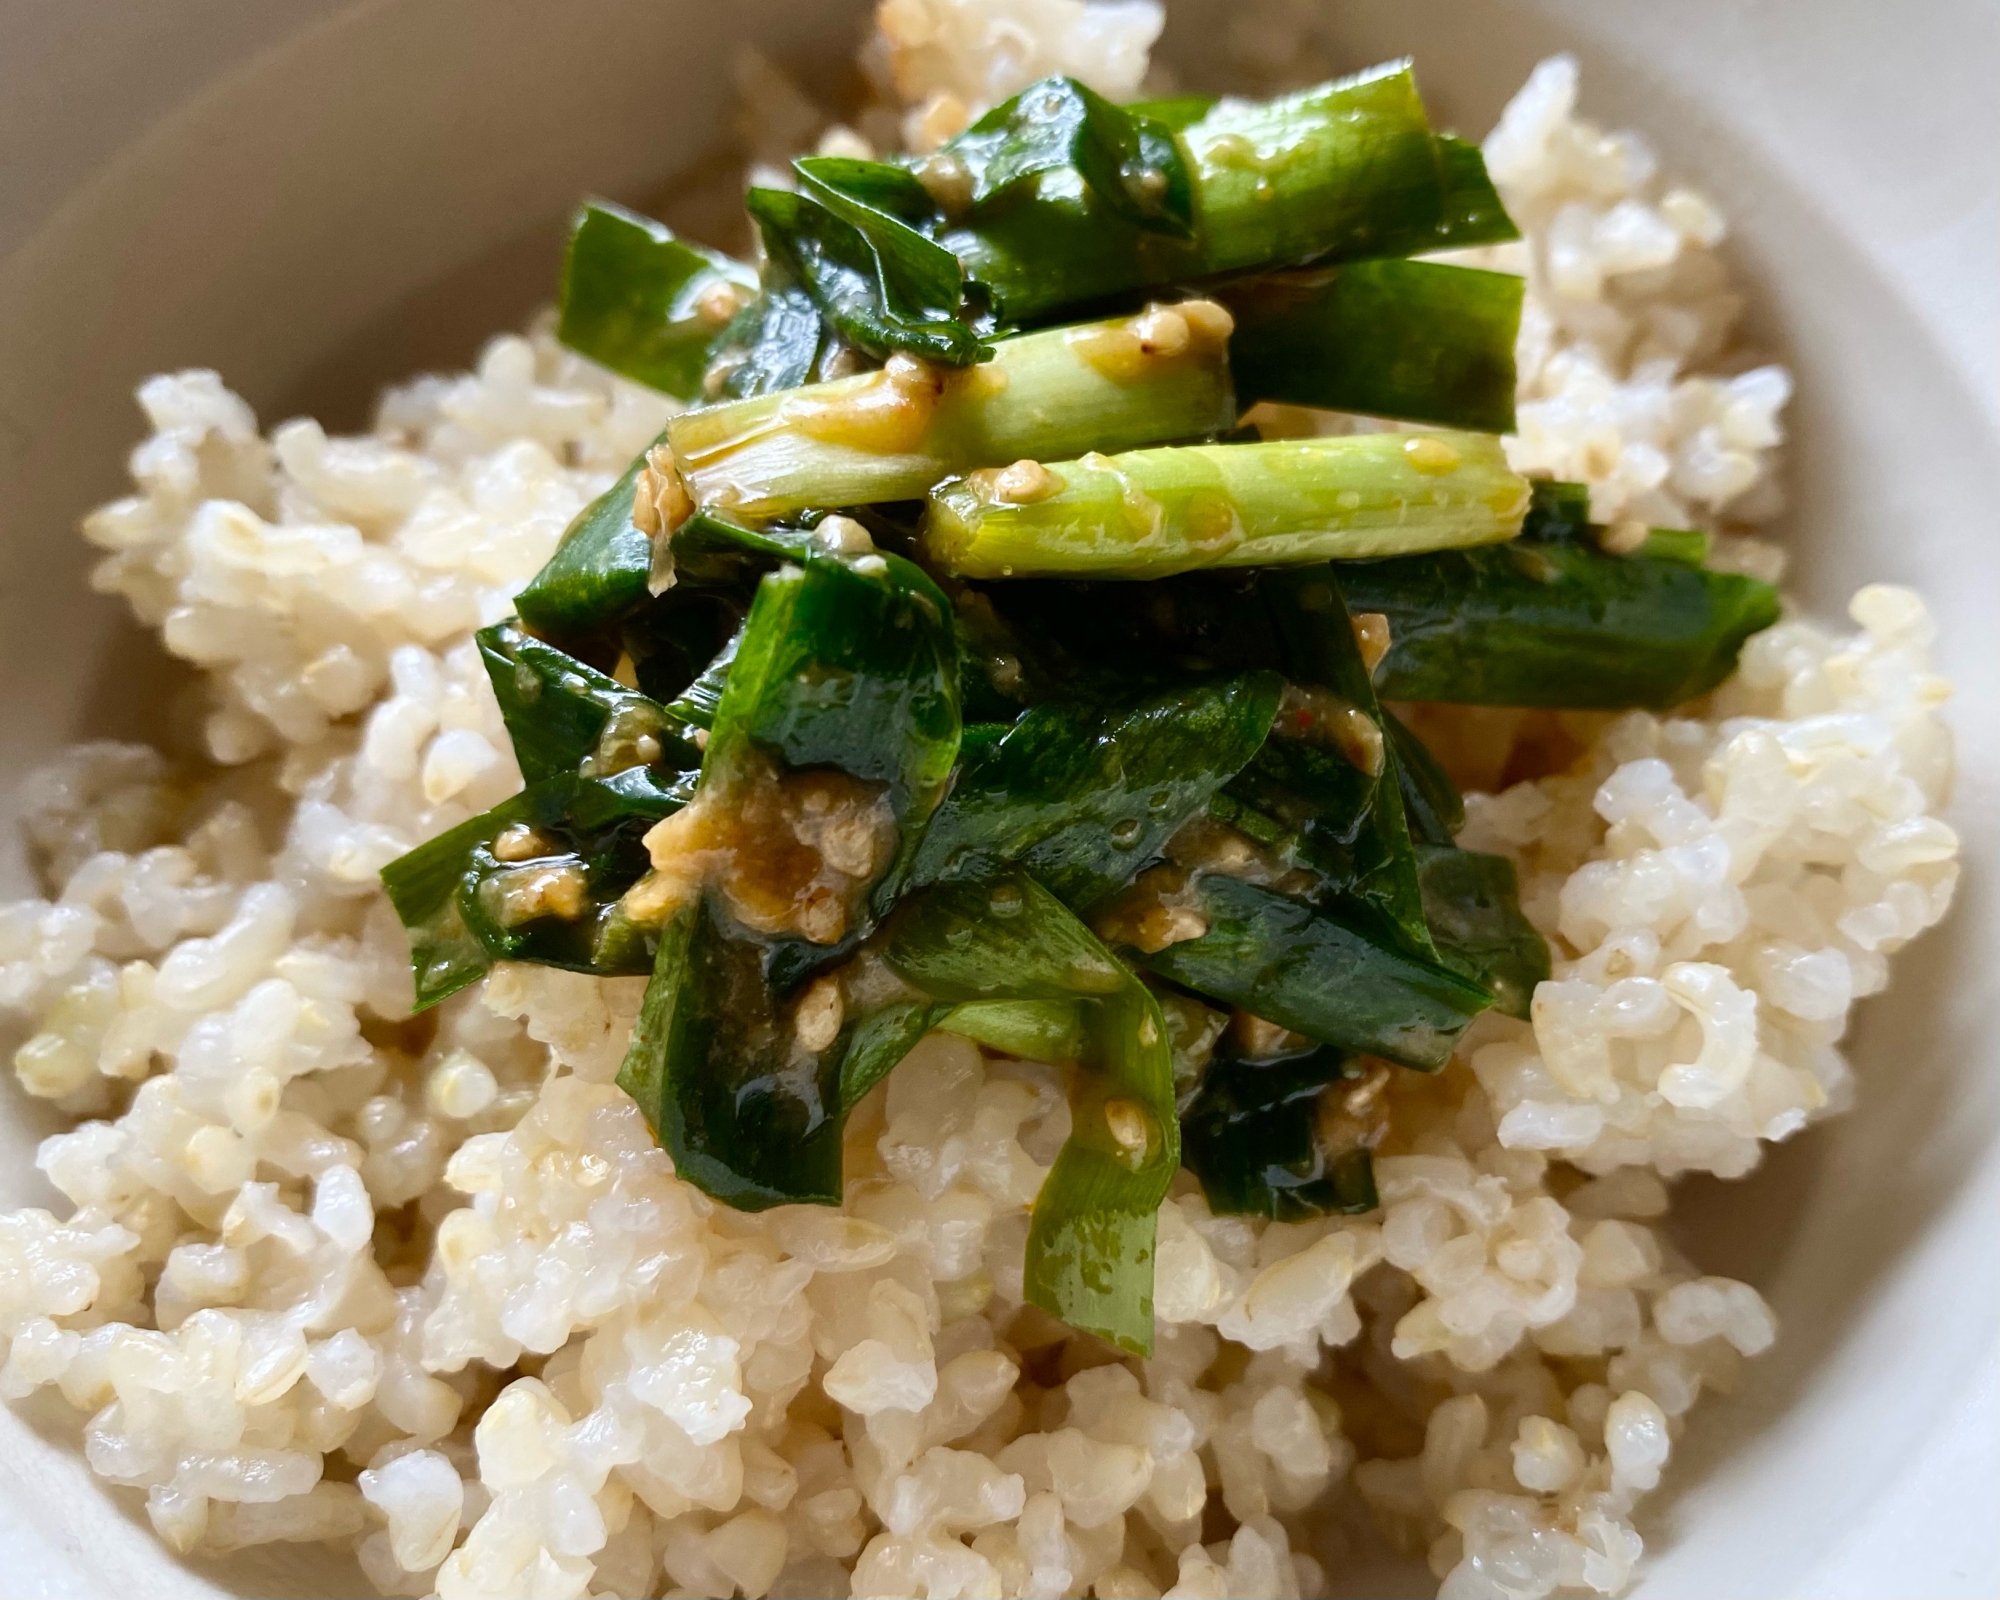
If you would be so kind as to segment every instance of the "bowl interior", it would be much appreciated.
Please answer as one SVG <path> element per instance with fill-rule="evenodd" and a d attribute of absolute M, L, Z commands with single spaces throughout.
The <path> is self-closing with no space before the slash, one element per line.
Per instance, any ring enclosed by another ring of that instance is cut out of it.
<path fill-rule="evenodd" d="M 1495 2 L 1347 0 L 1314 48 L 1336 69 L 1412 53 L 1440 118 L 1481 134 L 1537 58 L 1563 48 L 1583 58 L 1586 113 L 1648 134 L 1675 171 L 1723 203 L 1756 334 L 1798 375 L 1789 464 L 1794 592 L 1829 617 L 1865 581 L 1911 583 L 1938 616 L 1942 668 L 1958 681 L 1966 876 L 1954 916 L 1899 963 L 1894 988 L 1865 1006 L 1851 1047 L 1861 1078 L 1860 1111 L 1782 1146 L 1744 1183 L 1683 1183 L 1677 1225 L 1695 1260 L 1756 1282 L 1780 1310 L 1784 1335 L 1733 1401 L 1701 1407 L 1662 1497 L 1641 1514 L 1652 1548 L 1640 1595 L 1822 1594 L 1830 1529 L 1862 1529 L 1986 1362 L 2000 1289 L 1982 1225 L 2000 1199 L 2000 1097 L 1987 1017 L 2000 950 L 1992 886 L 2000 759 L 1977 728 L 2000 690 L 2000 647 L 1987 616 L 2000 584 L 1991 508 L 2000 502 L 2000 395 L 1990 243 L 2000 211 L 2000 152 L 1983 109 L 1999 25 L 1975 0 L 1891 9 L 1848 0 Z M 0 668 L 9 687 L 0 769 L 13 776 L 76 736 L 143 737 L 162 682 L 157 650 L 88 588 L 76 515 L 120 489 L 119 464 L 141 427 L 129 393 L 152 370 L 212 365 L 271 422 L 305 410 L 351 426 L 377 384 L 421 367 L 457 364 L 548 297 L 563 217 L 584 191 L 656 206 L 671 189 L 697 232 L 733 199 L 728 63 L 744 39 L 805 70 L 850 57 L 861 7 L 740 0 L 728 9 L 662 0 L 383 0 L 212 7 L 165 50 L 136 12 L 85 38 L 51 26 L 0 63 L 0 94 L 30 178 L 0 208 L 0 506 L 10 574 L 0 589 Z M 134 1505 L 95 1486 L 75 1450 L 73 1418 L 0 1413 L 0 1538 L 53 1593 L 313 1593 L 329 1583 L 323 1560 L 285 1551 L 196 1573 L 162 1556 Z M 1161 53 L 1191 87 L 1213 87 L 1220 56 L 1258 44 L 1229 0 L 1175 0 Z M 0 1139 L 5 1204 L 48 1204 L 31 1159 L 47 1119 L 8 1083 Z M 110 117 L 33 88 L 88 75 L 144 82 Z M 0 864 L 10 896 L 27 883 L 9 828 Z M 1871 87 L 1923 83 L 1922 104 Z"/>

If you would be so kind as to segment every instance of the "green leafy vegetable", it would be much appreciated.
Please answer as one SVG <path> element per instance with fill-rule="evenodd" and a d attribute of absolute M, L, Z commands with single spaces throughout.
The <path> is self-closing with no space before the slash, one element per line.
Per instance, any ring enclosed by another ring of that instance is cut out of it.
<path fill-rule="evenodd" d="M 557 337 L 566 345 L 633 380 L 687 400 L 699 394 L 712 349 L 723 331 L 756 293 L 756 273 L 739 262 L 680 239 L 662 224 L 606 201 L 590 201 L 579 212 L 572 228 L 561 280 Z"/>
<path fill-rule="evenodd" d="M 795 284 L 774 284 L 769 287 L 731 323 L 717 344 L 711 369 L 719 396 L 741 398 L 797 387 L 812 379 L 840 344 L 828 335 L 826 323 L 811 294 Z"/>
<path fill-rule="evenodd" d="M 1399 787 L 1410 835 L 1419 844 L 1449 846 L 1464 822 L 1464 804 L 1458 789 L 1437 759 L 1402 720 L 1384 708 L 1378 708 L 1395 760 Z"/>
<path fill-rule="evenodd" d="M 960 730 L 948 601 L 915 564 L 892 555 L 872 554 L 853 562 L 801 552 L 801 563 L 769 574 L 758 589 L 715 720 L 703 767 L 703 784 L 727 779 L 755 745 L 797 770 L 826 765 L 885 788 L 889 805 L 906 833 L 935 807 L 956 756 Z"/>
<path fill-rule="evenodd" d="M 1202 1184 L 1210 1209 L 1219 1214 L 1252 1214 L 1290 1222 L 1330 1213 L 1366 1213 L 1378 1205 L 1369 1150 L 1358 1142 L 1341 1141 L 1337 1104 L 1328 1106 L 1355 1073 L 1356 1059 L 1323 1045 L 1300 1054 L 1265 1060 L 1226 1055 L 1213 1060 L 1182 1119 L 1183 1159 Z"/>
<path fill-rule="evenodd" d="M 846 1106 L 936 1020 L 935 1012 L 852 1017 L 828 964 L 851 951 L 894 896 L 894 885 L 955 760 L 959 735 L 954 650 L 945 599 L 917 568 L 895 556 L 869 555 L 850 563 L 803 546 L 758 586 L 713 721 L 695 801 L 732 844 L 729 876 L 703 884 L 668 916 L 638 1030 L 620 1075 L 683 1172 L 716 1197 L 749 1209 L 797 1200 L 837 1203 L 840 1195 L 840 1122 Z M 837 923 L 815 929 L 801 922 L 759 934 L 740 919 L 751 905 L 799 906 L 808 883 L 767 882 L 757 854 L 788 861 L 772 831 L 785 826 L 786 783 L 831 770 L 865 788 L 819 790 L 822 837 L 847 842 L 817 846 L 803 869 L 811 877 L 831 852 L 863 875 Z M 876 795 L 894 838 L 878 849 L 870 795 Z"/>
<path fill-rule="evenodd" d="M 878 357 L 902 350 L 951 367 L 978 361 L 985 350 L 976 331 L 957 318 L 962 296 L 958 264 L 950 252 L 898 219 L 852 199 L 840 199 L 826 181 L 810 181 L 802 193 L 762 188 L 750 190 L 745 202 L 760 230 L 768 270 L 781 286 L 803 288 L 831 325 L 852 344 Z M 811 162 L 796 163 L 803 178 L 812 179 Z"/>
<path fill-rule="evenodd" d="M 1779 619 L 1778 593 L 1762 580 L 1693 567 L 1680 559 L 1607 555 L 1587 544 L 1527 540 L 1487 550 L 1460 550 L 1343 566 L 1339 581 L 1352 610 L 1379 612 L 1388 618 L 1392 643 L 1377 675 L 1377 688 L 1387 698 L 1514 706 L 1669 709 L 1714 688 L 1734 670 L 1743 641 Z"/>
<path fill-rule="evenodd" d="M 1229 355 L 1242 404 L 1268 400 L 1502 433 L 1514 431 L 1515 347 L 1524 283 L 1519 276 L 1430 263 L 1390 259 L 1261 276 L 1224 290 L 1223 297 L 1237 320 Z"/>
<path fill-rule="evenodd" d="M 1328 1044 L 1431 1072 L 1444 1064 L 1463 1029 L 1492 1002 L 1486 989 L 1434 962 L 1402 953 L 1371 931 L 1268 888 L 1216 873 L 1193 878 L 1184 899 L 1208 931 L 1151 953 L 1131 951 L 1128 957 L 1171 981 Z"/>
<path fill-rule="evenodd" d="M 1289 684 L 1267 739 L 1229 781 L 1210 813 L 1259 844 L 1276 863 L 1307 878 L 1295 891 L 1317 904 L 1338 900 L 1374 919 L 1385 936 L 1423 957 L 1432 953 L 1422 911 L 1394 732 L 1379 702 L 1331 566 L 1318 565 L 1243 575 L 1191 575 L 1149 584 L 1033 583 L 992 585 L 981 592 L 1018 651 L 1035 639 L 1043 656 L 1021 674 L 1038 682 L 1116 682 L 1178 683 L 1223 672 L 1275 672 Z M 1434 767 L 1412 738 L 1413 754 Z"/>
<path fill-rule="evenodd" d="M 1550 977 L 1550 956 L 1546 942 L 1520 909 L 1515 865 L 1501 856 L 1424 844 L 1416 849 L 1424 912 L 1441 962 L 1490 991 L 1497 1009 L 1526 1021 L 1535 986 Z"/>
<path fill-rule="evenodd" d="M 934 816 L 912 867 L 913 882 L 988 875 L 1005 866 L 1024 866 L 1068 905 L 1086 911 L 1159 855 L 1169 840 L 1263 744 L 1278 705 L 1280 684 L 1273 674 L 1254 674 L 1192 686 L 1120 708 L 1061 702 L 1031 710 L 999 739 L 969 755 L 950 795 Z"/>
<path fill-rule="evenodd" d="M 383 868 L 382 878 L 392 904 L 410 934 L 417 1011 L 435 1004 L 481 977 L 493 959 L 522 959 L 599 974 L 645 970 L 651 958 L 643 936 L 622 925 L 614 903 L 646 868 L 640 838 L 653 823 L 679 809 L 687 797 L 670 774 L 640 767 L 598 781 L 567 772 L 540 780 L 492 810 L 435 837 Z M 563 895 L 536 892 L 551 874 L 572 875 L 574 916 L 548 912 L 514 921 L 510 908 L 563 903 Z M 502 862 L 492 847 L 510 828 L 534 835 L 533 855 Z"/>
<path fill-rule="evenodd" d="M 1452 839 L 1464 821 L 1463 799 L 1443 768 L 1403 722 L 1384 711 L 1384 723 L 1394 755 L 1404 809 L 1415 844 L 1414 860 L 1421 888 L 1423 915 L 1440 961 L 1491 991 L 1497 1009 L 1526 1020 L 1535 986 L 1550 976 L 1550 955 L 1546 942 L 1520 909 L 1516 868 L 1505 858 L 1457 849 Z"/>
<path fill-rule="evenodd" d="M 1260 575 L 1256 589 L 1264 601 L 1291 682 L 1307 687 L 1280 716 L 1275 728 L 1286 737 L 1267 747 L 1285 749 L 1293 756 L 1291 772 L 1305 779 L 1273 814 L 1296 828 L 1295 856 L 1324 879 L 1310 897 L 1323 905 L 1336 895 L 1376 916 L 1413 954 L 1434 955 L 1422 908 L 1397 759 L 1351 617 L 1341 599 L 1332 568 L 1323 565 Z M 1236 797 L 1267 804 L 1269 793 L 1252 796 L 1239 787 Z M 1305 765 L 1306 756 L 1321 757 L 1317 769 Z"/>
<path fill-rule="evenodd" d="M 1023 1275 L 1029 1302 L 1136 1355 L 1151 1351 L 1154 1221 L 1183 1153 L 1215 1211 L 1289 1220 L 1370 1209 L 1392 1063 L 1434 1072 L 1488 1005 L 1522 1016 L 1551 963 L 1507 859 L 1457 848 L 1464 804 L 1443 767 L 1377 696 L 1496 704 L 1666 707 L 1715 684 L 1777 607 L 1769 587 L 1704 569 L 1706 534 L 1593 525 L 1585 485 L 1528 481 L 1508 469 L 1520 279 L 1404 258 L 1516 236 L 1475 147 L 1433 131 L 1404 62 L 1265 102 L 1186 97 L 1119 107 L 1063 76 L 1037 82 L 925 158 L 797 160 L 797 189 L 751 191 L 764 268 L 751 271 L 607 202 L 580 211 L 565 259 L 559 337 L 603 365 L 697 406 L 578 516 L 508 618 L 476 636 L 527 787 L 388 866 L 383 882 L 410 935 L 418 1007 L 436 1004 L 502 959 L 651 978 L 620 1077 L 687 1179 L 737 1208 L 841 1201 L 843 1121 L 930 1029 L 1064 1069 L 1074 1130 L 1035 1202 Z M 1265 399 L 1474 430 L 1264 441 L 1238 410 Z"/>
<path fill-rule="evenodd" d="M 680 769 L 699 766 L 699 750 L 683 739 L 666 710 L 656 702 L 528 634 L 510 621 L 481 630 L 475 637 L 524 777 L 531 783 L 566 771 L 597 777 L 667 759 Z"/>
<path fill-rule="evenodd" d="M 963 1003 L 1004 999 L 1075 1004 L 1082 1032 L 1080 1069 L 1072 1100 L 1073 1131 L 1036 1200 L 1026 1252 L 1025 1281 L 1029 1302 L 1134 1354 L 1150 1354 L 1153 1334 L 1152 1290 L 1156 1211 L 1179 1164 L 1180 1144 L 1167 1025 L 1154 996 L 1046 889 L 1027 874 L 1009 873 L 991 879 L 941 884 L 910 897 L 887 930 L 883 958 L 903 979 L 928 994 Z"/>
<path fill-rule="evenodd" d="M 1033 1000 L 979 1000 L 953 1006 L 939 1021 L 938 1027 L 971 1039 L 991 1049 L 1041 1062 L 1064 1063 L 1078 1060 L 1086 1046 L 1082 1002 L 1070 1000 L 1037 999 Z"/>
<path fill-rule="evenodd" d="M 521 619 L 541 636 L 558 640 L 584 638 L 601 632 L 647 599 L 653 562 L 652 540 L 633 521 L 635 486 L 646 461 L 642 453 L 607 491 L 583 509 L 566 530 L 553 556 L 515 600 Z"/>
<path fill-rule="evenodd" d="M 1134 109 L 1118 107 L 1072 78 L 1054 77 L 1039 82 L 985 115 L 950 143 L 950 157 L 963 164 L 972 178 L 971 204 L 979 208 L 1046 175 L 1073 175 L 1105 213 L 1139 228 L 1186 240 L 1194 233 L 1192 185 L 1187 165 L 1170 126 Z"/>
<path fill-rule="evenodd" d="M 1186 167 L 1196 228 L 1185 242 L 1128 219 L 1082 176 L 1008 191 L 949 220 L 939 235 L 1007 321 L 1031 324 L 1071 307 L 1249 270 L 1420 253 L 1518 237 L 1485 176 L 1477 149 L 1433 134 L 1407 65 L 1399 63 L 1266 102 L 1219 101 L 1194 121 L 1179 121 L 1190 107 L 1170 107 L 1165 118 L 1138 114 L 1175 139 Z M 1050 88 L 1045 79 L 982 122 L 1015 124 Z M 990 137 L 975 128 L 942 149 L 943 161 L 959 156 L 962 142 Z"/>

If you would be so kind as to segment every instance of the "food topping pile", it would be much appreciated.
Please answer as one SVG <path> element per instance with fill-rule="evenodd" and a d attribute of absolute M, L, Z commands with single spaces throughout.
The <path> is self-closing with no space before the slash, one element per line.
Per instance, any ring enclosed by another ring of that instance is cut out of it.
<path fill-rule="evenodd" d="M 921 158 L 801 157 L 790 188 L 752 188 L 761 273 L 607 203 L 579 214 L 566 259 L 556 336 L 590 359 L 693 404 L 568 529 L 550 561 L 477 642 L 527 787 L 384 869 L 412 945 L 419 1007 L 445 999 L 503 959 L 651 980 L 620 1076 L 686 1180 L 739 1209 L 842 1201 L 845 1116 L 933 1029 L 1065 1069 L 1072 1132 L 1034 1204 L 1023 1278 L 1026 1302 L 1139 1356 L 1152 1353 L 1157 1210 L 1184 1162 L 1217 1212 L 1285 1219 L 1374 1211 L 1390 1075 L 1440 1070 L 1473 1020 L 1493 1007 L 1523 1019 L 1550 960 L 1506 858 L 1457 848 L 1465 808 L 1446 770 L 1384 699 L 1517 707 L 1668 708 L 1712 690 L 1779 607 L 1767 583 L 1704 568 L 1705 534 L 1591 523 L 1587 485 L 1516 475 L 1497 435 L 1514 427 L 1520 277 L 1409 257 L 1517 237 L 1476 148 L 1432 130 L 1406 63 L 1266 101 L 1109 102 L 1072 77 L 1035 82 Z M 1423 426 L 1265 439 L 1258 402 L 1390 418 Z"/>

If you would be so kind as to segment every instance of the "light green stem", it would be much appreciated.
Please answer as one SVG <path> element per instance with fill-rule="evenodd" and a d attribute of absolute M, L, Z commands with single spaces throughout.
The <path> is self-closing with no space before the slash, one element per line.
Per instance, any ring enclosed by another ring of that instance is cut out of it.
<path fill-rule="evenodd" d="M 1236 421 L 1225 334 L 1183 324 L 1185 346 L 1173 354 L 1141 348 L 1142 319 L 1121 319 L 999 340 L 992 363 L 954 371 L 901 369 L 875 372 L 691 411 L 671 421 L 668 437 L 696 504 L 747 518 L 773 518 L 804 510 L 918 499 L 944 479 L 982 467 L 1210 435 Z"/>
<path fill-rule="evenodd" d="M 1095 454 L 1045 467 L 1045 479 L 1024 495 L 1018 473 L 1010 484 L 987 472 L 956 479 L 932 492 L 922 536 L 929 558 L 953 572 L 975 578 L 1050 576 L 1151 579 L 1200 568 L 1279 565 L 1402 554 L 1501 542 L 1517 534 L 1530 500 L 1529 483 L 1508 468 L 1497 437 L 1467 433 L 1378 433 L 1302 440 L 1141 450 L 1114 457 Z"/>

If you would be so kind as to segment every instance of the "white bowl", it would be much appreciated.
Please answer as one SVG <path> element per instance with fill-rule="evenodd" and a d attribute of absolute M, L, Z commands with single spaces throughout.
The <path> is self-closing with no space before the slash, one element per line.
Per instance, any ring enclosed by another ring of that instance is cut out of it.
<path fill-rule="evenodd" d="M 1990 88 L 2000 77 L 2000 15 L 1981 0 L 1676 0 L 1563 0 L 1471 6 L 1446 0 L 1344 0 L 1327 8 L 1333 58 L 1349 64 L 1410 52 L 1440 114 L 1480 133 L 1538 56 L 1566 47 L 1583 58 L 1586 111 L 1648 132 L 1671 166 L 1723 202 L 1759 329 L 1799 377 L 1789 464 L 1798 591 L 1826 613 L 1874 578 L 1916 585 L 1939 618 L 1943 667 L 1957 680 L 1966 881 L 1953 917 L 1899 960 L 1893 991 L 1865 1006 L 1854 1044 L 1861 1108 L 1782 1147 L 1743 1184 L 1683 1184 L 1686 1242 L 1703 1264 L 1756 1281 L 1781 1313 L 1783 1337 L 1734 1400 L 1704 1405 L 1644 1526 L 1650 1547 L 1641 1596 L 1939 1600 L 1985 1594 L 2000 1563 L 2000 1250 L 2000 1055 L 1994 1045 L 2000 673 L 2000 279 L 2000 153 Z M 113 492 L 139 427 L 131 387 L 163 367 L 213 365 L 271 421 L 303 409 L 352 424 L 374 385 L 413 367 L 464 361 L 482 333 L 518 320 L 548 294 L 562 216 L 586 189 L 644 201 L 718 151 L 729 126 L 727 61 L 744 39 L 797 62 L 845 60 L 858 29 L 858 6 L 671 0 L 206 0 L 201 6 L 51 7 L 42 0 L 0 0 L 0 506 L 8 565 L 0 585 L 1 773 L 9 778 L 79 734 L 143 736 L 162 676 L 157 651 L 87 587 L 75 517 Z M 360 1577 L 287 1550 L 196 1573 L 165 1556 L 134 1509 L 88 1477 L 70 1419 L 0 1412 L 0 1542 L 10 1594 L 359 1593 Z M 1163 50 L 1192 84 L 1204 82 L 1231 4 L 1175 0 Z M 29 1162 L 46 1117 L 9 1093 L 0 1201 L 49 1204 Z M 20 893 L 26 874 L 10 855 L 0 889 Z"/>

